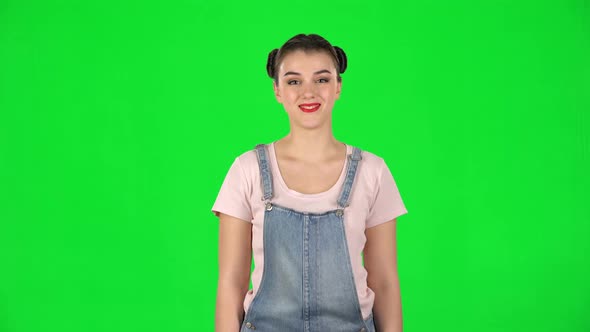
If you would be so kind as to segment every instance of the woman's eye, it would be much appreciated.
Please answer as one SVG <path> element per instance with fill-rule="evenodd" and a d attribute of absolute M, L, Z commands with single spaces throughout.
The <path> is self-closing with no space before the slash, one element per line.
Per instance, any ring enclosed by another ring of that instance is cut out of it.
<path fill-rule="evenodd" d="M 318 81 L 321 83 L 325 83 L 329 82 L 329 79 L 325 78 L 320 78 Z"/>
<path fill-rule="evenodd" d="M 286 83 L 289 85 L 294 85 L 298 83 L 298 81 L 296 80 L 290 80 Z"/>

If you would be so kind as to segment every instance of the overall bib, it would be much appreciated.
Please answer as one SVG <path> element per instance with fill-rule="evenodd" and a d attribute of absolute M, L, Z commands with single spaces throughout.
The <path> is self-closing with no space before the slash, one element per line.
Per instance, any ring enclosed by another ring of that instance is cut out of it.
<path fill-rule="evenodd" d="M 324 332 L 328 331 L 341 332 L 376 332 L 372 313 L 367 319 L 363 320 L 353 275 L 344 226 L 344 210 L 349 204 L 349 198 L 355 177 L 358 163 L 361 159 L 361 150 L 353 146 L 353 153 L 349 154 L 345 180 L 339 196 L 337 209 L 321 213 L 300 212 L 271 202 L 273 193 L 272 176 L 265 146 L 259 143 L 256 148 L 263 192 L 261 200 L 265 201 L 263 232 L 264 266 L 260 286 L 242 321 L 240 332 L 258 331 L 263 332 Z"/>

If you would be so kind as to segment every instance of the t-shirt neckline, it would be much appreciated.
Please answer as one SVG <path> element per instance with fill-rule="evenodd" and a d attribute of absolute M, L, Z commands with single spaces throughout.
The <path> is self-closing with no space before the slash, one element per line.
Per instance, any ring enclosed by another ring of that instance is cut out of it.
<path fill-rule="evenodd" d="M 317 198 L 329 195 L 340 188 L 344 181 L 345 175 L 349 160 L 348 155 L 351 154 L 352 149 L 351 146 L 345 143 L 346 147 L 346 158 L 339 177 L 335 184 L 327 190 L 319 193 L 309 194 L 302 193 L 295 190 L 289 188 L 286 184 L 283 178 L 279 168 L 275 150 L 274 145 L 276 141 L 274 141 L 269 144 L 270 156 L 272 166 L 272 170 L 273 178 L 278 180 L 278 182 L 282 190 L 293 196 L 303 198 Z"/>

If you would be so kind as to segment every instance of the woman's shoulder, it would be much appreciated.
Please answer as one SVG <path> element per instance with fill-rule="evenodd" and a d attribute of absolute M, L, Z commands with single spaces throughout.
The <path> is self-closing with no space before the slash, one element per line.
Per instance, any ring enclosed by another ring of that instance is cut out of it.
<path fill-rule="evenodd" d="M 361 154 L 361 158 L 362 156 L 361 162 L 367 166 L 366 168 L 378 170 L 380 170 L 382 166 L 385 162 L 383 158 L 379 155 L 373 152 L 364 149 L 360 147 L 357 147 L 362 151 Z"/>
<path fill-rule="evenodd" d="M 258 169 L 258 158 L 256 150 L 256 146 L 253 146 L 252 148 L 244 151 L 237 155 L 236 159 L 243 170 L 247 173 Z M 267 151 L 268 154 L 268 148 Z"/>
<path fill-rule="evenodd" d="M 384 177 L 389 177 L 391 173 L 390 165 L 395 164 L 389 160 L 391 159 L 385 159 L 381 154 L 361 149 L 362 151 L 361 168 L 361 172 L 362 176 L 366 177 L 368 183 L 372 183 L 376 186 L 382 181 Z"/>

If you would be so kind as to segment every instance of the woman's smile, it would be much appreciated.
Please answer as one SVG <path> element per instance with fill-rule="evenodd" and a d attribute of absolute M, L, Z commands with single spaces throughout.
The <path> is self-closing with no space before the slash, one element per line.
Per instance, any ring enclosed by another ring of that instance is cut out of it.
<path fill-rule="evenodd" d="M 321 105 L 320 103 L 307 103 L 305 104 L 300 104 L 299 107 L 303 112 L 305 112 L 309 113 L 317 111 Z"/>

